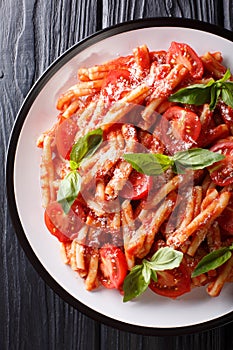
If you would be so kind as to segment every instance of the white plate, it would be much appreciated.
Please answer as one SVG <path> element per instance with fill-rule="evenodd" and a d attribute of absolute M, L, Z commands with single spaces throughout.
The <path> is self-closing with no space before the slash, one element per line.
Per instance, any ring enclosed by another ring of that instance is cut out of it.
<path fill-rule="evenodd" d="M 76 74 L 79 66 L 90 66 L 113 58 L 117 55 L 127 55 L 137 46 L 145 43 L 152 50 L 168 49 L 171 41 L 185 42 L 192 46 L 200 55 L 208 51 L 221 51 L 224 57 L 225 64 L 233 70 L 232 55 L 233 50 L 232 33 L 217 27 L 191 20 L 175 19 L 149 19 L 125 23 L 102 31 L 79 43 L 66 52 L 48 69 L 34 86 L 28 95 L 18 115 L 12 134 L 8 152 L 7 173 L 7 186 L 10 212 L 18 237 L 30 260 L 40 274 L 46 281 L 63 299 L 89 316 L 108 324 L 129 331 L 155 335 L 178 334 L 203 330 L 221 325 L 233 319 L 233 284 L 226 285 L 218 298 L 210 298 L 202 287 L 176 300 L 171 300 L 156 295 L 149 291 L 134 301 L 123 304 L 121 295 L 117 292 L 101 288 L 93 292 L 86 292 L 83 282 L 70 268 L 63 264 L 60 254 L 58 241 L 49 234 L 44 225 L 40 186 L 40 170 L 41 150 L 36 147 L 36 140 L 39 135 L 53 124 L 57 115 L 56 104 L 57 96 L 76 81 Z"/>

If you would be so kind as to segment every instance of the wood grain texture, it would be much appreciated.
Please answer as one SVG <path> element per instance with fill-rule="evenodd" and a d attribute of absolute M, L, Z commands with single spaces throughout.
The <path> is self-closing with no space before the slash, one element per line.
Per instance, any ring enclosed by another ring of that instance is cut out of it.
<path fill-rule="evenodd" d="M 6 157 L 6 151 L 11 129 L 18 110 L 30 88 L 50 63 L 68 48 L 78 41 L 99 29 L 97 17 L 97 3 L 92 1 L 33 1 L 29 0 L 9 1 L 1 1 L 1 16 L 5 20 L 0 24 L 1 56 L 0 73 L 1 95 L 0 111 L 1 115 L 1 146 L 0 161 L 5 163 Z M 38 275 L 28 261 L 17 240 L 7 211 L 5 185 L 4 187 L 4 170 L 2 166 L 0 172 L 1 183 L 0 204 L 1 215 L 0 228 L 2 234 L 1 245 L 1 267 L 0 312 L 2 320 L 0 327 L 0 349 L 96 349 L 96 344 L 99 344 L 99 325 L 62 301 L 44 282 Z"/>
<path fill-rule="evenodd" d="M 223 3 L 223 19 L 224 17 L 223 23 L 224 27 L 229 30 L 233 30 L 233 5 L 231 0 L 224 0 Z"/>
<path fill-rule="evenodd" d="M 0 86 L 1 90 L 0 99 L 0 138 L 1 142 L 0 155 L 0 163 L 5 164 L 7 146 L 12 126 L 24 98 L 34 83 L 48 66 L 61 54 L 75 43 L 102 28 L 131 19 L 162 16 L 169 17 L 182 17 L 198 19 L 223 26 L 228 29 L 233 30 L 233 6 L 232 0 L 221 1 L 209 0 L 180 0 L 176 1 L 168 0 L 155 1 L 151 0 L 7 0 L 1 0 L 0 5 Z M 112 350 L 119 349 L 148 350 L 152 349 L 165 350 L 221 350 L 233 348 L 232 324 L 208 332 L 174 337 L 147 337 L 116 330 L 92 320 L 79 312 L 64 302 L 48 287 L 35 271 L 26 257 L 17 239 L 8 214 L 4 178 L 4 166 L 0 170 L 1 187 L 0 196 L 0 227 L 1 237 L 0 252 L 1 256 L 0 265 L 1 286 L 0 291 L 0 312 L 1 316 L 0 331 L 0 349 L 7 350 L 27 349 L 44 350 L 48 349 L 61 350 L 71 350 L 75 349 L 86 350 Z"/>
<path fill-rule="evenodd" d="M 199 0 L 195 1 L 179 0 L 160 1 L 148 0 L 137 1 L 131 0 L 120 0 L 116 2 L 113 0 L 103 0 L 103 27 L 105 27 L 128 20 L 133 19 L 151 17 L 171 17 L 190 18 L 204 21 L 209 23 L 222 24 L 223 22 L 223 15 L 222 0 Z"/>

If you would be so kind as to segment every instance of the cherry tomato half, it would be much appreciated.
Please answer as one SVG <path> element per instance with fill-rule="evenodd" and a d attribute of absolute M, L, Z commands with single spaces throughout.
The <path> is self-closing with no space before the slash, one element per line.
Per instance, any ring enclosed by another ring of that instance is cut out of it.
<path fill-rule="evenodd" d="M 188 45 L 182 43 L 172 42 L 170 48 L 168 49 L 166 61 L 170 64 L 183 64 L 189 71 L 192 77 L 196 79 L 200 79 L 202 76 L 204 72 L 203 64 L 201 60 L 198 56 L 196 52 Z"/>
<path fill-rule="evenodd" d="M 211 146 L 210 150 L 214 152 L 218 152 L 226 156 L 225 157 L 224 159 L 218 162 L 213 164 L 212 166 L 208 167 L 209 173 L 210 171 L 210 176 L 214 183 L 215 183 L 220 186 L 226 186 L 233 183 L 233 141 L 231 137 L 218 141 L 212 148 Z"/>
<path fill-rule="evenodd" d="M 172 106 L 164 113 L 161 124 L 162 134 L 162 141 L 165 145 L 169 153 L 173 154 L 178 151 L 184 150 L 190 148 L 195 142 L 199 136 L 201 129 L 201 123 L 197 114 L 196 114 L 190 110 L 177 106 Z"/>
<path fill-rule="evenodd" d="M 55 139 L 56 144 L 58 153 L 63 157 L 63 158 L 68 159 L 72 146 L 74 142 L 74 139 L 78 129 L 78 127 L 75 121 L 74 120 L 69 118 L 70 119 L 66 119 L 61 122 L 56 130 Z"/>
<path fill-rule="evenodd" d="M 105 244 L 99 251 L 100 263 L 100 274 L 99 278 L 104 287 L 111 289 L 114 288 L 119 289 L 122 285 L 125 278 L 127 274 L 128 269 L 126 259 L 124 254 L 122 250 L 118 247 L 109 244 Z"/>
<path fill-rule="evenodd" d="M 147 196 L 150 189 L 152 185 L 152 177 L 138 172 L 135 170 L 133 170 L 130 175 L 128 179 L 128 180 L 119 194 L 121 197 L 133 200 L 136 200 L 141 199 Z"/>
<path fill-rule="evenodd" d="M 178 268 L 175 268 L 171 270 L 161 271 L 157 272 L 158 280 L 157 282 L 153 281 L 154 280 L 151 281 L 149 286 L 151 290 L 157 294 L 161 295 L 166 297 L 175 298 L 181 295 L 190 291 L 191 287 L 191 279 L 187 269 L 186 268 L 182 263 Z"/>
<path fill-rule="evenodd" d="M 58 238 L 59 241 L 65 243 L 70 241 L 74 239 L 77 235 L 77 234 L 83 223 L 83 220 L 85 215 L 81 204 L 77 201 L 74 202 L 71 209 L 68 214 L 65 214 L 61 205 L 55 201 L 50 203 L 47 207 L 45 211 L 44 218 L 46 226 L 52 235 Z"/>
<path fill-rule="evenodd" d="M 110 72 L 105 79 L 101 92 L 104 97 L 111 102 L 116 101 L 123 97 L 126 92 L 128 92 L 129 88 L 128 84 L 130 80 L 130 73 L 128 70 L 120 69 L 118 70 L 110 71 Z"/>
<path fill-rule="evenodd" d="M 210 176 L 214 183 L 220 186 L 226 186 L 233 183 L 233 156 L 226 156 L 226 158 L 214 164 L 213 166 L 209 167 L 210 175 Z"/>
<path fill-rule="evenodd" d="M 228 137 L 223 139 L 222 139 L 216 142 L 210 149 L 210 150 L 214 152 L 218 152 L 225 155 L 233 155 L 233 137 L 231 136 Z"/>

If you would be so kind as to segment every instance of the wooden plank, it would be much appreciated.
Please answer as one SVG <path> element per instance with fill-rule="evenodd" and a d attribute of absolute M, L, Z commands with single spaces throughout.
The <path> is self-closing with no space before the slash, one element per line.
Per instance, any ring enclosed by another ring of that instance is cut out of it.
<path fill-rule="evenodd" d="M 225 349 L 222 344 L 230 344 L 232 338 L 228 333 L 229 340 L 224 341 L 223 334 L 223 330 L 227 330 L 226 326 L 222 328 L 217 329 L 199 333 L 179 336 L 170 336 L 166 337 L 156 336 L 144 336 L 125 332 L 112 329 L 111 327 L 101 326 L 101 349 L 107 349 L 116 350 L 120 349 L 149 350 L 151 349 L 166 350 L 220 350 Z"/>
<path fill-rule="evenodd" d="M 105 326 L 101 326 L 101 338 L 100 349 L 109 349 L 113 350 L 120 349 L 127 349 L 140 350 L 145 349 L 147 348 L 143 348 L 142 336 L 126 332 L 116 330 L 110 327 Z M 155 347 L 153 348 L 150 347 L 150 349 L 156 349 Z M 151 345 L 153 344 L 148 344 Z"/>
<path fill-rule="evenodd" d="M 196 0 L 198 1 L 182 0 L 178 1 L 174 0 L 159 0 L 161 1 L 147 0 L 138 1 L 130 0 L 120 0 L 116 2 L 113 0 L 103 0 L 103 27 L 107 27 L 127 20 L 152 17 L 173 17 L 190 18 L 204 21 L 209 23 L 222 24 L 223 13 L 222 2 L 211 0 Z"/>
<path fill-rule="evenodd" d="M 223 14 L 224 12 L 223 20 L 224 18 L 223 24 L 225 28 L 232 31 L 233 29 L 233 4 L 232 0 L 224 0 L 223 3 Z"/>
<path fill-rule="evenodd" d="M 7 145 L 11 129 L 18 110 L 24 98 L 35 81 L 49 65 L 55 59 L 68 48 L 78 41 L 99 29 L 97 2 L 89 0 L 79 1 L 65 1 L 2 0 L 0 8 L 1 15 L 0 30 L 1 57 L 0 64 L 0 84 L 1 90 L 0 117 L 0 133 L 1 146 L 0 158 L 1 164 L 5 163 Z M 0 302 L 1 323 L 0 330 L 0 349 L 88 349 L 98 349 L 99 337 L 99 327 L 98 323 L 81 314 L 60 299 L 43 281 L 35 271 L 27 259 L 16 237 L 7 212 L 6 197 L 4 182 L 4 167 L 0 167 L 0 177 L 1 181 L 0 204 L 1 255 L 0 266 L 1 275 Z"/>

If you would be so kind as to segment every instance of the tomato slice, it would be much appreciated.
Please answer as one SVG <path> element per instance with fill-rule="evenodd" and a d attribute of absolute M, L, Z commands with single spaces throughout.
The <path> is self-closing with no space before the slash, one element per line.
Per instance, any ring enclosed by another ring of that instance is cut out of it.
<path fill-rule="evenodd" d="M 72 146 L 73 145 L 75 136 L 78 130 L 78 128 L 77 124 L 74 120 L 69 118 L 69 119 L 62 120 L 57 129 L 56 128 L 55 140 L 58 152 L 63 158 L 68 159 Z"/>
<path fill-rule="evenodd" d="M 225 157 L 225 158 L 209 167 L 208 166 L 209 173 L 210 171 L 210 176 L 214 183 L 215 183 L 220 186 L 226 186 L 233 183 L 233 141 L 231 137 L 218 141 L 212 148 L 211 146 L 210 150 L 214 152 L 218 152 L 226 156 Z"/>
<path fill-rule="evenodd" d="M 227 207 L 224 210 L 217 220 L 219 224 L 219 226 L 229 233 L 231 235 L 233 235 L 233 196 L 231 196 L 230 200 Z"/>
<path fill-rule="evenodd" d="M 110 244 L 106 244 L 99 250 L 100 264 L 100 273 L 99 278 L 104 287 L 111 289 L 115 288 L 120 289 L 127 274 L 128 268 L 125 256 L 122 250 L 118 247 L 114 246 Z"/>
<path fill-rule="evenodd" d="M 126 69 L 120 69 L 118 70 L 114 70 L 109 72 L 109 73 L 105 79 L 103 87 L 105 87 L 110 84 L 118 84 L 116 83 L 120 80 L 122 81 L 124 80 L 129 81 L 130 79 L 130 71 Z"/>
<path fill-rule="evenodd" d="M 214 164 L 213 166 L 209 167 L 210 175 L 210 176 L 214 183 L 220 186 L 226 186 L 233 183 L 233 156 L 232 156 L 227 155 L 226 158 Z"/>
<path fill-rule="evenodd" d="M 181 43 L 176 42 L 172 42 L 170 48 L 169 48 L 167 53 L 166 62 L 170 64 L 183 64 L 189 71 L 192 77 L 196 79 L 200 79 L 204 73 L 204 69 L 203 64 L 201 60 L 198 56 L 197 54 L 189 45 Z"/>
<path fill-rule="evenodd" d="M 205 147 L 210 145 L 217 141 L 227 137 L 229 136 L 229 129 L 227 125 L 225 124 L 221 124 L 217 126 L 212 128 L 212 127 L 207 128 L 206 126 L 202 127 L 202 129 L 199 137 L 197 141 L 197 147 L 200 147 L 205 148 Z"/>
<path fill-rule="evenodd" d="M 218 152 L 225 155 L 233 155 L 233 137 L 231 136 L 226 138 L 225 138 L 218 141 L 209 149 L 214 152 Z"/>
<path fill-rule="evenodd" d="M 154 280 L 151 281 L 149 286 L 152 291 L 162 296 L 173 298 L 175 298 L 181 295 L 190 291 L 191 289 L 191 280 L 190 275 L 184 264 L 182 264 L 177 268 L 175 268 L 171 270 L 161 271 L 157 272 L 158 280 L 157 282 L 153 281 Z"/>
<path fill-rule="evenodd" d="M 196 114 L 190 110 L 177 106 L 172 106 L 164 113 L 161 124 L 162 140 L 167 149 L 169 153 L 173 154 L 178 151 L 184 150 L 190 148 L 195 142 L 198 138 L 201 130 L 201 123 L 197 114 Z"/>
<path fill-rule="evenodd" d="M 116 101 L 123 97 L 125 93 L 129 91 L 130 72 L 126 69 L 118 69 L 120 70 L 116 70 L 110 71 L 110 72 L 105 79 L 101 92 L 101 93 L 106 99 L 106 100 L 111 102 Z"/>
<path fill-rule="evenodd" d="M 85 215 L 81 204 L 77 201 L 74 202 L 71 209 L 68 214 L 65 214 L 61 206 L 58 202 L 54 201 L 49 204 L 45 210 L 44 219 L 46 226 L 52 235 L 54 235 L 59 241 L 64 243 L 68 242 L 72 240 L 76 237 L 79 230 L 83 224 Z"/>
<path fill-rule="evenodd" d="M 128 180 L 119 194 L 121 197 L 133 200 L 136 200 L 141 199 L 147 196 L 150 189 L 152 185 L 152 177 L 138 172 L 135 170 L 133 170 L 130 175 L 128 179 Z"/>

